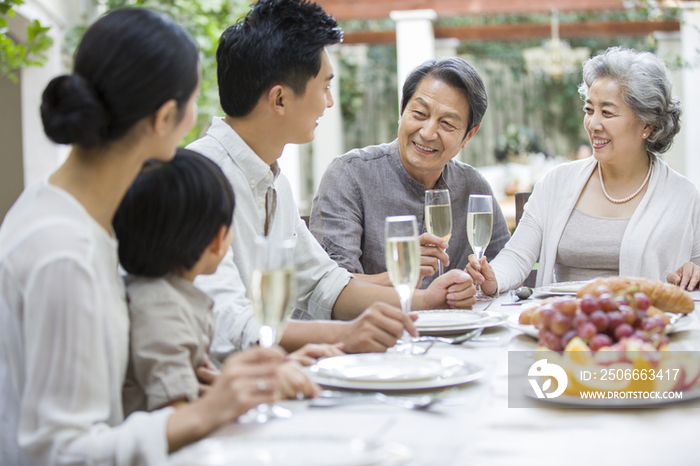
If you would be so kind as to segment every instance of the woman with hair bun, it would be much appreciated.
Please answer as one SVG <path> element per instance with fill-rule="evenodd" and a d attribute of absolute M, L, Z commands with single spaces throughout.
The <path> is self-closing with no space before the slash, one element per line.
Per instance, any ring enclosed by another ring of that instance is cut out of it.
<path fill-rule="evenodd" d="M 278 351 L 256 349 L 230 357 L 204 396 L 180 409 L 166 408 L 149 413 L 135 413 L 124 420 L 121 397 L 129 351 L 129 321 L 122 280 L 118 274 L 117 244 L 112 231 L 112 220 L 122 198 L 147 159 L 170 160 L 179 142 L 194 124 L 198 81 L 198 48 L 187 32 L 166 16 L 143 9 L 124 9 L 107 14 L 88 29 L 76 53 L 73 74 L 54 78 L 44 91 L 41 112 L 46 134 L 55 142 L 73 145 L 67 161 L 46 179 L 26 189 L 6 216 L 0 230 L 0 448 L 0 464 L 163 464 L 168 453 L 201 437 L 256 405 L 276 400 L 277 367 L 284 358 Z"/>
<path fill-rule="evenodd" d="M 525 208 L 523 217 L 511 240 L 490 264 L 470 259 L 468 270 L 486 293 L 492 294 L 514 288 L 522 283 L 539 257 L 537 286 L 566 281 L 586 280 L 603 276 L 636 276 L 672 282 L 690 290 L 696 287 L 700 278 L 700 194 L 692 182 L 670 168 L 658 155 L 668 150 L 680 128 L 681 104 L 671 95 L 671 83 L 664 64 L 654 54 L 615 47 L 585 62 L 579 91 L 585 103 L 583 122 L 593 148 L 593 157 L 557 166 L 537 183 Z"/>

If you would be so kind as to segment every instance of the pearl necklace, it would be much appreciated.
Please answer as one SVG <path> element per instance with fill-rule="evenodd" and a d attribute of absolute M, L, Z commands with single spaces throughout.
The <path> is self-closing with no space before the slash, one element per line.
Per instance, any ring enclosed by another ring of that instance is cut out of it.
<path fill-rule="evenodd" d="M 604 184 L 603 179 L 600 162 L 598 162 L 598 172 L 601 186 L 603 193 L 608 200 L 613 203 L 617 204 L 621 204 L 625 203 L 629 201 L 638 195 L 646 185 L 652 173 L 653 165 L 653 160 L 650 159 L 650 164 L 648 172 L 646 177 L 641 186 L 633 193 L 629 196 L 625 198 L 621 199 L 615 199 L 610 196 L 607 191 Z"/>

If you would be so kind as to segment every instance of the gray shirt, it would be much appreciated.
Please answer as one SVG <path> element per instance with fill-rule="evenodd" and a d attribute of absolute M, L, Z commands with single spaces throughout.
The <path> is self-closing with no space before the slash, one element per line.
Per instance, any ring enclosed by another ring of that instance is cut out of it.
<path fill-rule="evenodd" d="M 425 187 L 410 176 L 403 166 L 398 150 L 398 139 L 391 143 L 357 149 L 333 160 L 325 171 L 313 202 L 310 219 L 310 230 L 326 251 L 340 266 L 354 273 L 375 274 L 386 272 L 384 246 L 384 224 L 386 216 L 401 215 L 415 215 L 418 223 L 419 233 L 426 232 L 424 215 Z M 493 194 L 490 185 L 476 169 L 464 163 L 452 160 L 447 163 L 434 189 L 448 189 L 450 193 L 453 219 L 453 229 L 447 252 L 450 258 L 450 264 L 446 269 L 465 269 L 469 255 L 473 253 L 466 234 L 467 203 L 470 194 Z M 494 201 L 493 232 L 486 254 L 490 262 L 511 237 L 499 204 Z M 423 279 L 422 287 L 426 287 L 437 275 Z"/>
<path fill-rule="evenodd" d="M 125 416 L 136 410 L 153 410 L 180 399 L 193 400 L 198 397 L 199 385 L 194 369 L 203 365 L 214 333 L 214 316 L 212 310 L 213 303 L 211 299 L 187 280 L 176 275 L 169 274 L 161 278 L 140 277 L 128 275 L 125 279 L 130 321 L 130 357 L 122 396 Z"/>
<path fill-rule="evenodd" d="M 596 216 L 585 213 L 575 207 L 563 232 L 557 251 L 557 257 L 555 265 L 555 278 L 557 282 L 589 280 L 595 278 L 619 275 L 620 251 L 624 234 L 631 218 L 609 218 Z"/>

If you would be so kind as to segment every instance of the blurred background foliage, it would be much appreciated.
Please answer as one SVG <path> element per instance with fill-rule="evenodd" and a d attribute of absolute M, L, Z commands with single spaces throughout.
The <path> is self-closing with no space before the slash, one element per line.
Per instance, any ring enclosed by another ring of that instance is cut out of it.
<path fill-rule="evenodd" d="M 54 41 L 47 34 L 49 29 L 36 20 L 28 24 L 26 30 L 26 42 L 17 41 L 9 35 L 9 28 L 8 19 L 14 16 L 16 7 L 23 4 L 23 0 L 0 0 L 0 73 L 15 83 L 19 82 L 17 72 L 24 67 L 42 65 L 46 60 L 44 52 L 50 48 Z"/>

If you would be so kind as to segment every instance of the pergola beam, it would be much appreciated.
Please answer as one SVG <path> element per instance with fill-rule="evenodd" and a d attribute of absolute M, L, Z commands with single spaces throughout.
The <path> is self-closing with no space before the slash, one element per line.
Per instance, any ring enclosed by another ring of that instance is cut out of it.
<path fill-rule="evenodd" d="M 465 0 L 315 0 L 327 12 L 339 21 L 354 20 L 363 20 L 388 18 L 391 11 L 398 10 L 432 9 L 440 16 L 452 16 L 502 14 L 521 14 L 541 12 L 548 12 L 556 8 L 559 12 L 578 11 L 606 11 L 624 10 L 623 0 L 473 0 L 469 1 Z"/>
<path fill-rule="evenodd" d="M 551 36 L 551 29 L 549 24 L 510 24 L 506 25 L 490 25 L 455 27 L 435 27 L 435 38 L 456 38 L 463 41 L 502 41 L 546 38 Z M 612 21 L 610 22 L 588 22 L 560 24 L 559 30 L 561 38 L 594 37 L 632 35 L 642 35 L 657 31 L 680 31 L 680 25 L 679 21 L 632 22 Z M 345 34 L 343 44 L 387 44 L 396 42 L 396 33 L 392 30 L 387 31 L 367 31 L 349 32 Z"/>

